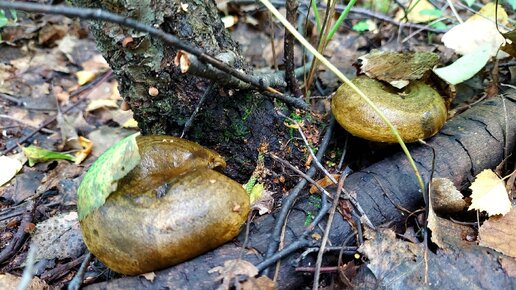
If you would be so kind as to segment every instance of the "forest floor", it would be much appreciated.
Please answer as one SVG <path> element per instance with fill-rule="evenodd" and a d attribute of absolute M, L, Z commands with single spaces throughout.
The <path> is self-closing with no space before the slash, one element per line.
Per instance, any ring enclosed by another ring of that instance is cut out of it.
<path fill-rule="evenodd" d="M 105 150 L 123 138 L 138 131 L 137 125 L 118 92 L 116 78 L 99 52 L 85 22 L 65 17 L 17 12 L 17 20 L 7 13 L 9 23 L 0 29 L 0 151 L 10 159 L 0 159 L 0 250 L 0 280 L 1 289 L 14 289 L 28 264 L 34 266 L 31 289 L 58 288 L 66 286 L 76 274 L 86 255 L 76 212 L 77 189 L 87 169 Z M 442 35 L 458 23 L 450 9 L 442 10 L 442 20 L 428 26 L 429 21 L 422 21 L 421 26 L 395 25 L 401 21 L 394 1 L 386 1 L 393 4 L 389 8 L 371 7 L 363 4 L 349 15 L 324 51 L 324 55 L 348 77 L 352 78 L 357 74 L 355 66 L 360 57 L 373 50 L 408 51 L 431 51 L 440 56 L 440 65 L 452 63 L 460 56 L 442 43 Z M 278 22 L 272 22 L 266 10 L 256 4 L 240 5 L 220 1 L 219 8 L 234 39 L 238 42 L 245 57 L 258 70 L 270 71 L 283 68 L 283 40 L 284 30 Z M 451 106 L 450 116 L 460 113 L 483 99 L 495 98 L 516 84 L 516 65 L 512 56 L 488 63 L 478 74 L 456 87 L 457 95 Z M 320 141 L 324 130 L 316 126 L 329 118 L 331 93 L 342 83 L 333 73 L 320 66 L 315 80 L 317 89 L 312 94 L 310 101 L 314 115 L 294 111 L 291 115 L 300 125 L 290 124 L 294 141 L 301 149 L 305 144 L 297 134 L 298 126 L 315 147 Z M 480 279 L 503 279 L 484 288 L 493 290 L 495 285 L 516 285 L 516 235 L 514 231 L 516 212 L 513 205 L 505 220 L 484 231 L 484 240 L 495 240 L 483 245 L 501 252 L 499 260 L 503 278 L 483 274 Z M 326 153 L 323 164 L 332 173 L 337 173 L 343 151 L 347 151 L 346 163 L 358 170 L 400 150 L 394 146 L 372 144 L 349 136 L 349 145 L 344 149 L 333 141 Z M 460 250 L 478 244 L 479 223 L 475 214 L 463 212 L 446 221 L 464 218 L 464 222 L 446 223 L 447 235 L 458 239 L 449 242 Z M 325 274 L 321 287 L 349 287 L 358 271 L 356 265 L 368 264 L 363 257 L 355 259 L 349 254 L 339 266 L 321 268 Z M 261 179 L 266 191 L 276 198 L 288 193 L 299 176 L 283 173 Z M 82 283 L 86 285 L 122 277 L 93 259 L 86 270 Z M 422 217 L 420 210 L 398 236 L 415 244 L 422 243 L 418 227 Z M 503 177 L 514 205 L 514 157 L 506 160 L 498 174 Z M 396 240 L 393 232 L 380 234 L 366 233 L 366 239 L 377 240 L 371 246 L 381 249 Z M 456 266 L 465 260 L 448 261 L 456 271 L 482 271 L 483 252 L 475 252 L 474 270 Z M 376 270 L 393 267 L 396 259 L 386 259 L 384 265 L 372 250 L 366 251 Z M 470 8 L 461 3 L 456 8 L 464 21 L 482 6 L 480 0 Z M 277 210 L 281 206 L 268 198 L 259 206 L 265 213 Z M 405 254 L 413 250 L 398 239 L 394 248 L 385 249 L 391 255 L 396 249 Z M 34 156 L 21 149 L 32 145 L 57 153 L 39 152 Z M 509 27 L 515 23 L 516 12 L 505 3 Z M 296 45 L 295 64 L 301 66 L 303 49 Z M 337 127 L 336 140 L 345 141 L 343 129 Z M 310 25 L 312 41 L 317 38 L 316 25 Z M 485 214 L 480 214 L 481 221 L 496 221 Z M 324 188 L 328 180 L 320 176 L 319 181 Z M 311 160 L 307 152 L 305 162 L 308 169 Z M 385 274 L 383 279 L 394 279 L 394 274 Z M 313 195 L 310 199 L 320 202 L 320 197 Z M 444 7 L 447 1 L 436 1 Z M 312 268 L 298 271 L 314 272 Z M 30 248 L 39 249 L 31 254 Z M 416 16 L 412 21 L 421 21 Z M 472 285 L 481 285 L 474 280 Z"/>

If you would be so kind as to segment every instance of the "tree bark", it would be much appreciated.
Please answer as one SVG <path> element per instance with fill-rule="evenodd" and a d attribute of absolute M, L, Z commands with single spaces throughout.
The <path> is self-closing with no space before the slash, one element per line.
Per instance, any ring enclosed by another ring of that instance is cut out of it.
<path fill-rule="evenodd" d="M 449 121 L 440 133 L 426 142 L 436 150 L 436 164 L 434 177 L 447 177 L 460 189 L 466 188 L 478 173 L 485 168 L 493 168 L 500 164 L 508 154 L 512 154 L 516 141 L 516 119 L 511 116 L 516 115 L 516 93 L 512 92 L 505 100 L 498 98 L 487 100 Z M 370 220 L 377 226 L 388 223 L 390 227 L 403 226 L 407 214 L 398 207 L 413 211 L 421 207 L 424 199 L 405 154 L 399 153 L 351 175 L 346 179 L 345 188 L 349 191 L 355 193 L 360 204 Z M 245 234 L 240 235 L 238 243 L 230 243 L 187 262 L 158 272 L 155 280 L 151 282 L 142 277 L 127 277 L 89 286 L 85 289 L 151 289 L 171 287 L 175 289 L 215 289 L 221 283 L 216 279 L 217 275 L 207 273 L 211 268 L 223 265 L 224 261 L 238 258 L 242 250 L 244 259 L 256 264 L 263 260 L 263 256 L 271 239 L 271 230 L 274 226 L 275 213 L 257 219 L 252 223 L 249 238 L 250 251 L 241 248 Z M 307 211 L 315 211 L 305 194 L 290 214 L 285 235 L 285 246 L 297 240 L 305 229 L 304 224 Z M 280 289 L 299 289 L 303 283 L 303 275 L 295 272 L 294 268 L 298 263 L 299 255 L 292 255 L 282 261 L 278 283 Z M 418 145 L 411 145 L 410 150 L 422 175 L 426 178 L 430 175 L 432 160 L 431 150 L 428 146 Z M 333 222 L 329 240 L 334 245 L 340 245 L 352 231 L 348 223 L 341 216 L 336 216 Z M 498 275 L 504 272 L 495 258 L 493 264 L 483 268 L 500 278 L 497 285 L 509 285 L 514 282 L 506 275 Z M 495 257 L 500 255 L 493 251 L 487 251 Z"/>
<path fill-rule="evenodd" d="M 110 65 L 119 80 L 119 89 L 124 99 L 130 106 L 143 134 L 158 134 L 179 135 L 198 104 L 200 98 L 208 85 L 209 81 L 189 74 L 182 74 L 174 62 L 177 50 L 146 34 L 111 23 L 92 21 L 91 30 L 96 39 L 98 48 Z M 256 150 L 261 143 L 268 143 L 271 150 L 280 150 L 280 139 L 287 136 L 281 120 L 271 113 L 274 107 L 272 102 L 260 95 L 249 92 L 237 92 L 230 88 L 216 87 L 213 94 L 207 97 L 187 137 L 217 151 L 225 157 L 228 162 L 227 174 L 243 182 L 253 170 L 257 154 Z M 83 7 L 100 8 L 132 18 L 145 24 L 159 28 L 214 56 L 229 51 L 234 52 L 236 56 L 234 67 L 250 72 L 250 67 L 241 59 L 237 44 L 232 39 L 220 20 L 214 1 L 174 0 L 149 0 L 145 1 L 129 0 L 114 1 L 110 0 L 74 0 L 75 4 Z M 149 88 L 157 88 L 159 93 L 155 97 L 149 94 Z"/>

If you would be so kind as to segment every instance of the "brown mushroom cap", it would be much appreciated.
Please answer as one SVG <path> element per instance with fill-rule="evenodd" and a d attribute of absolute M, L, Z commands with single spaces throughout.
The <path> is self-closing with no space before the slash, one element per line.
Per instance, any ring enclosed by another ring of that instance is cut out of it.
<path fill-rule="evenodd" d="M 133 275 L 149 272 L 177 264 L 190 259 L 233 239 L 240 231 L 250 209 L 249 196 L 240 184 L 211 168 L 225 165 L 224 160 L 216 153 L 192 142 L 168 136 L 143 136 L 137 138 L 138 146 L 141 157 L 140 163 L 118 182 L 117 189 L 109 195 L 102 206 L 94 209 L 80 221 L 84 240 L 89 250 L 108 267 L 119 273 Z"/>
<path fill-rule="evenodd" d="M 391 86 L 364 76 L 361 76 L 352 81 L 356 86 L 361 89 L 390 121 L 398 131 L 404 142 L 412 142 L 433 136 L 442 128 L 447 118 L 447 110 L 443 98 L 433 88 L 421 81 L 412 81 L 408 86 L 401 90 L 397 90 Z M 398 140 L 392 135 L 390 129 L 372 108 L 354 91 L 344 83 L 337 91 L 332 99 L 332 111 L 339 124 L 354 136 L 373 141 L 394 143 Z"/>

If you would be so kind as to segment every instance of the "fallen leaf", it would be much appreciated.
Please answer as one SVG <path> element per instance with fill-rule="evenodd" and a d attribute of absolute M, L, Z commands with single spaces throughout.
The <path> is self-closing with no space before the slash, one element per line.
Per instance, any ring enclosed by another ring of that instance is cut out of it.
<path fill-rule="evenodd" d="M 90 102 L 85 110 L 87 112 L 89 112 L 103 108 L 112 109 L 118 109 L 119 107 L 116 101 L 111 99 L 95 99 Z"/>
<path fill-rule="evenodd" d="M 2 273 L 4 274 L 0 274 L 0 289 L 18 289 L 19 284 L 21 283 L 22 277 L 18 277 L 8 273 Z M 37 277 L 33 277 L 28 285 L 23 289 L 29 290 L 33 290 L 50 289 L 50 287 L 44 281 Z"/>
<path fill-rule="evenodd" d="M 411 272 L 423 255 L 423 251 L 420 245 L 396 239 L 396 233 L 390 229 L 379 229 L 378 231 L 372 230 L 366 227 L 364 232 L 364 236 L 367 240 L 359 247 L 358 251 L 367 256 L 369 261 L 367 266 L 372 272 L 378 280 L 388 281 L 393 278 L 403 276 Z"/>
<path fill-rule="evenodd" d="M 505 33 L 503 35 L 506 39 L 506 40 L 505 44 L 501 47 L 502 50 L 507 53 L 513 57 L 516 57 L 516 30 L 512 30 L 512 31 Z"/>
<path fill-rule="evenodd" d="M 218 272 L 219 276 L 216 280 L 222 280 L 222 285 L 217 289 L 226 289 L 226 287 L 229 287 L 230 281 L 239 276 L 244 275 L 248 277 L 255 277 L 258 273 L 258 269 L 251 263 L 248 261 L 239 259 L 237 260 L 228 260 L 224 262 L 224 266 L 218 266 L 213 268 L 208 271 L 208 273 L 213 273 Z"/>
<path fill-rule="evenodd" d="M 516 235 L 514 231 L 516 228 L 516 206 L 512 206 L 508 214 L 501 216 L 490 217 L 479 229 L 479 245 L 491 248 L 508 256 L 516 258 Z"/>
<path fill-rule="evenodd" d="M 508 15 L 501 5 L 498 6 L 498 11 L 497 18 L 495 18 L 495 3 L 488 3 L 475 15 L 471 17 L 463 23 L 456 26 L 443 35 L 442 40 L 445 46 L 452 49 L 457 53 L 463 55 L 470 54 L 478 50 L 480 46 L 487 46 L 489 56 L 496 56 L 499 48 L 505 41 L 503 36 L 498 31 L 494 20 L 497 19 L 499 23 L 504 25 L 508 24 Z M 501 31 L 504 32 L 502 28 L 500 27 Z"/>
<path fill-rule="evenodd" d="M 93 80 L 96 76 L 96 72 L 84 70 L 74 73 L 76 74 L 78 84 L 82 86 L 83 85 Z"/>
<path fill-rule="evenodd" d="M 462 82 L 471 78 L 485 66 L 491 57 L 490 44 L 485 42 L 484 44 L 477 46 L 475 50 L 469 51 L 460 58 L 453 63 L 445 67 L 437 68 L 433 69 L 434 73 L 438 75 L 440 78 L 453 85 L 458 84 Z"/>
<path fill-rule="evenodd" d="M 512 279 L 516 278 L 516 260 L 512 258 L 504 256 L 500 258 L 500 264 L 509 277 L 514 278 Z"/>
<path fill-rule="evenodd" d="M 75 161 L 75 157 L 73 155 L 51 151 L 37 146 L 32 145 L 28 147 L 22 147 L 23 152 L 27 158 L 30 166 L 31 167 L 37 163 L 41 162 L 45 162 L 53 160 L 62 160 Z"/>
<path fill-rule="evenodd" d="M 78 201 L 82 206 L 77 208 L 80 221 L 96 209 L 100 208 L 111 193 L 116 190 L 119 181 L 140 163 L 141 158 L 136 140 L 140 133 L 136 133 L 118 142 L 106 151 L 107 154 L 102 154 L 93 165 L 89 168 L 88 173 L 82 181 L 80 186 L 77 191 Z M 94 195 L 88 194 L 92 192 L 97 192 Z M 107 171 L 111 174 L 106 174 Z"/>
<path fill-rule="evenodd" d="M 93 142 L 90 140 L 82 136 L 79 137 L 79 142 L 82 147 L 83 148 L 79 151 L 75 153 L 75 164 L 79 164 L 91 154 L 93 146 Z"/>
<path fill-rule="evenodd" d="M 492 170 L 486 169 L 477 175 L 475 181 L 471 184 L 470 188 L 472 191 L 471 197 L 472 201 L 469 210 L 475 209 L 487 212 L 489 216 L 500 214 L 505 215 L 511 210 L 511 202 L 509 199 L 504 183 Z"/>
<path fill-rule="evenodd" d="M 248 279 L 242 283 L 241 284 L 241 289 L 244 290 L 274 290 L 278 289 L 276 283 L 268 277 L 266 276 L 261 276 L 257 278 L 252 278 Z"/>
<path fill-rule="evenodd" d="M 463 211 L 467 205 L 463 199 L 463 195 L 457 190 L 452 181 L 446 178 L 433 178 L 431 185 L 432 193 L 431 191 L 432 206 L 433 210 L 437 213 L 442 214 L 450 214 Z"/>
<path fill-rule="evenodd" d="M 26 160 L 22 162 L 22 160 L 20 160 L 19 156 L 24 156 L 22 152 L 12 156 L 0 156 L 0 164 L 2 164 L 2 166 L 0 166 L 0 186 L 1 186 L 10 181 L 21 169 Z"/>
<path fill-rule="evenodd" d="M 444 218 L 438 217 L 431 208 L 428 215 L 428 222 L 427 226 L 432 232 L 431 236 L 431 240 L 441 249 L 451 252 L 456 251 L 460 251 L 460 249 L 469 246 L 471 243 L 462 237 L 469 236 L 476 236 L 471 228 L 467 226 L 456 223 Z"/>
<path fill-rule="evenodd" d="M 253 205 L 252 203 L 252 210 L 258 210 L 258 215 L 263 215 L 271 212 L 273 208 L 274 204 L 274 199 L 271 192 L 267 190 L 264 190 L 261 196 L 258 200 L 257 199 Z"/>
<path fill-rule="evenodd" d="M 82 63 L 81 64 L 83 70 L 93 72 L 97 74 L 99 74 L 104 71 L 106 71 L 110 69 L 109 65 L 102 55 L 100 54 L 96 54 L 88 60 Z"/>
<path fill-rule="evenodd" d="M 325 188 L 334 184 L 328 176 L 326 176 L 321 179 L 317 180 L 316 183 L 322 187 Z M 320 193 L 318 188 L 314 185 L 311 185 L 309 192 L 311 194 Z M 340 174 L 334 174 L 332 175 L 336 181 L 340 179 Z"/>

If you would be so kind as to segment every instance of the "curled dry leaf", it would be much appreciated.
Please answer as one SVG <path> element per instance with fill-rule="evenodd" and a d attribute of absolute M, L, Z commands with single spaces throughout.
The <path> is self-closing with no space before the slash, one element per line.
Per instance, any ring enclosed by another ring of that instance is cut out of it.
<path fill-rule="evenodd" d="M 503 181 L 490 169 L 486 169 L 477 175 L 475 181 L 471 184 L 470 188 L 473 192 L 471 196 L 472 200 L 469 210 L 475 209 L 487 212 L 489 216 L 500 214 L 505 215 L 511 210 L 511 204 Z"/>
<path fill-rule="evenodd" d="M 91 154 L 93 146 L 93 142 L 90 140 L 82 136 L 79 137 L 79 142 L 82 147 L 83 148 L 79 151 L 75 153 L 75 164 L 79 164 Z"/>
<path fill-rule="evenodd" d="M 491 248 L 506 255 L 516 258 L 516 235 L 514 231 L 516 228 L 516 208 L 514 205 L 508 214 L 503 216 L 491 217 L 479 228 L 479 245 Z"/>
<path fill-rule="evenodd" d="M 217 290 L 223 290 L 228 289 L 232 281 L 240 283 L 239 288 L 245 290 L 270 290 L 277 289 L 276 283 L 271 280 L 267 277 L 263 276 L 256 278 L 255 277 L 258 273 L 257 268 L 251 263 L 245 260 L 228 260 L 224 262 L 224 266 L 215 267 L 209 270 L 209 273 L 217 272 L 221 275 L 217 279 L 222 279 L 222 283 Z M 241 277 L 248 277 L 242 281 Z"/>
<path fill-rule="evenodd" d="M 316 181 L 317 184 L 324 188 L 325 188 L 334 184 L 327 175 L 325 177 Z M 318 189 L 315 185 L 311 185 L 310 190 L 309 189 L 310 194 L 320 193 Z M 340 178 L 340 174 L 333 174 L 333 176 L 335 180 L 339 180 Z"/>
<path fill-rule="evenodd" d="M 432 206 L 433 210 L 437 213 L 444 214 L 450 214 L 462 211 L 466 207 L 466 203 L 463 199 L 463 195 L 457 190 L 452 181 L 446 178 L 436 178 L 432 180 L 432 190 L 431 194 L 432 202 Z"/>

